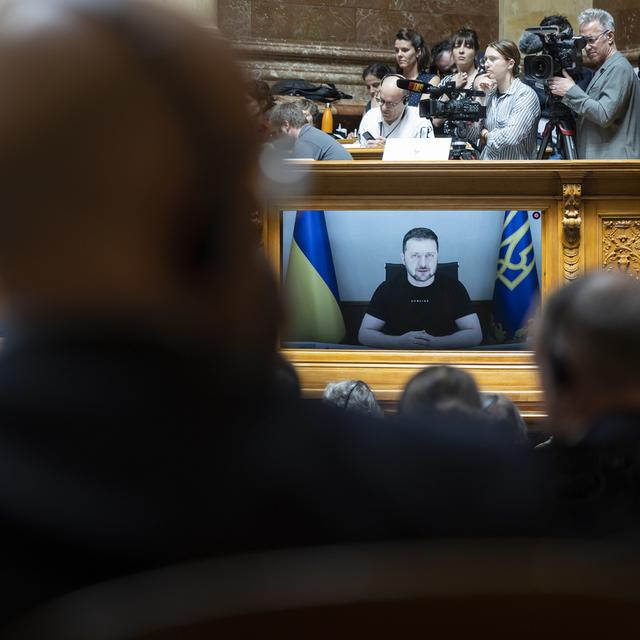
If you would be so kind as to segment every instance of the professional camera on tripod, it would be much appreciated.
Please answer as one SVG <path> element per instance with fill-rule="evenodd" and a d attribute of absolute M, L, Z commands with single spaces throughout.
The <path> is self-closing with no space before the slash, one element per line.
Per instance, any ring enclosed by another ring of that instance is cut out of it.
<path fill-rule="evenodd" d="M 575 122 L 570 110 L 561 102 L 560 98 L 551 94 L 548 88 L 548 80 L 555 76 L 562 76 L 565 70 L 576 82 L 582 78 L 582 50 L 586 44 L 584 37 L 571 35 L 567 32 L 560 31 L 559 26 L 527 27 L 519 43 L 520 50 L 525 53 L 524 62 L 525 77 L 534 84 L 536 88 L 543 90 L 546 98 L 541 105 L 544 114 L 549 118 L 544 130 L 537 156 L 541 160 L 555 128 L 558 141 L 562 146 L 565 159 L 577 159 L 575 143 Z"/>
<path fill-rule="evenodd" d="M 431 99 L 420 101 L 419 106 L 419 113 L 420 117 L 444 119 L 443 132 L 452 138 L 449 159 L 477 159 L 478 146 L 477 141 L 473 139 L 471 123 L 477 122 L 486 116 L 486 108 L 473 98 L 477 96 L 485 96 L 484 92 L 456 87 L 455 81 L 448 82 L 435 87 L 427 84 L 410 80 L 397 79 L 397 86 L 401 88 L 422 93 L 428 93 Z M 437 100 L 442 96 L 447 96 L 447 101 Z M 468 144 L 473 148 L 468 150 Z"/>

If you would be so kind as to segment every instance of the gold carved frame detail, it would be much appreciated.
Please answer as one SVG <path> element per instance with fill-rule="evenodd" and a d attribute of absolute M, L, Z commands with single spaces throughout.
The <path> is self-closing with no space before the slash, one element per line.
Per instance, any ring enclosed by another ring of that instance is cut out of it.
<path fill-rule="evenodd" d="M 580 246 L 582 219 L 582 185 L 577 183 L 565 183 L 563 187 L 563 212 L 562 225 L 563 271 L 565 280 L 572 281 L 580 274 Z"/>
<path fill-rule="evenodd" d="M 610 271 L 614 270 L 629 274 L 636 278 L 640 278 L 640 217 L 632 218 L 626 216 L 617 218 L 607 218 L 602 220 L 602 269 Z"/>

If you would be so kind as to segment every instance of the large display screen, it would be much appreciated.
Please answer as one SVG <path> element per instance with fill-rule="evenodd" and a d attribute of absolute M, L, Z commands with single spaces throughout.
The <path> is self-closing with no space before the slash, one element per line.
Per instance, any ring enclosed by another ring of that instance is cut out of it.
<path fill-rule="evenodd" d="M 542 258 L 541 233 L 542 211 L 443 210 L 439 211 L 328 211 L 282 211 L 281 268 L 283 289 L 288 307 L 289 321 L 281 346 L 296 348 L 366 348 L 358 341 L 358 331 L 372 296 L 379 285 L 391 276 L 406 273 L 403 263 L 403 237 L 411 228 L 429 228 L 438 236 L 437 262 L 462 284 L 468 293 L 482 326 L 482 343 L 475 349 L 528 348 L 529 321 L 539 298 Z M 451 263 L 457 263 L 457 269 L 451 272 Z"/>

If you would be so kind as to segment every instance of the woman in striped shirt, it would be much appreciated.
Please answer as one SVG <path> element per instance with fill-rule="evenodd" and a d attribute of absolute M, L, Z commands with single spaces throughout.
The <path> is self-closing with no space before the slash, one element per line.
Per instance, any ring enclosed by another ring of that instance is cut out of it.
<path fill-rule="evenodd" d="M 480 157 L 485 160 L 517 160 L 534 159 L 536 155 L 536 133 L 540 110 L 539 100 L 533 89 L 518 80 L 520 58 L 520 54 L 516 44 L 508 40 L 499 40 L 491 43 L 487 48 L 485 54 L 485 64 L 486 74 L 478 79 L 477 86 L 487 93 L 486 100 L 487 111 L 484 126 L 481 131 L 480 140 L 484 147 Z"/>

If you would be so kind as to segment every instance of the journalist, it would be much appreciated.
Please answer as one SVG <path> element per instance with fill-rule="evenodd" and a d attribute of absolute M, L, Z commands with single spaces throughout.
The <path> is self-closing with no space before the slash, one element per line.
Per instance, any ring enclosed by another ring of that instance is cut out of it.
<path fill-rule="evenodd" d="M 547 125 L 552 126 L 556 123 L 562 124 L 570 131 L 575 132 L 575 117 L 569 108 L 563 104 L 558 96 L 551 96 L 546 82 L 543 82 L 538 78 L 527 75 L 527 56 L 525 56 L 525 74 L 521 80 L 535 91 L 540 101 L 541 109 L 541 116 L 538 127 L 538 134 L 537 138 L 538 146 L 542 143 Z M 539 24 L 540 27 L 558 27 L 558 37 L 566 42 L 572 40 L 574 36 L 573 27 L 566 16 L 556 14 L 543 17 Z M 593 70 L 581 65 L 581 51 L 578 47 L 575 54 L 580 64 L 576 63 L 576 71 L 572 75 L 576 83 L 581 89 L 586 90 L 593 76 Z M 571 154 L 565 147 L 560 134 L 557 130 L 555 135 L 550 138 L 548 142 L 552 147 L 551 159 L 564 159 Z M 533 53 L 533 51 L 528 51 L 521 38 L 519 48 L 524 53 Z M 536 47 L 536 52 L 540 51 Z"/>
<path fill-rule="evenodd" d="M 388 138 L 427 138 L 434 137 L 432 124 L 429 119 L 420 117 L 418 107 L 408 106 L 409 92 L 397 86 L 398 79 L 404 80 L 403 76 L 396 74 L 390 74 L 381 80 L 378 98 L 379 106 L 371 109 L 364 114 L 359 127 L 358 136 L 362 147 L 384 147 Z"/>
<path fill-rule="evenodd" d="M 586 39 L 586 64 L 595 69 L 595 74 L 585 91 L 581 89 L 565 70 L 562 77 L 554 77 L 548 82 L 551 93 L 562 98 L 562 102 L 576 114 L 576 144 L 579 159 L 640 159 L 640 82 L 629 62 L 617 50 L 615 42 L 615 25 L 613 17 L 606 11 L 599 9 L 587 9 L 578 16 L 580 34 Z"/>
<path fill-rule="evenodd" d="M 516 44 L 508 39 L 491 42 L 485 53 L 485 74 L 476 82 L 479 89 L 486 92 L 486 116 L 484 128 L 481 130 L 480 141 L 484 147 L 481 156 L 481 160 L 523 160 L 535 158 L 537 122 L 540 116 L 540 105 L 536 92 L 519 80 L 520 53 Z"/>

